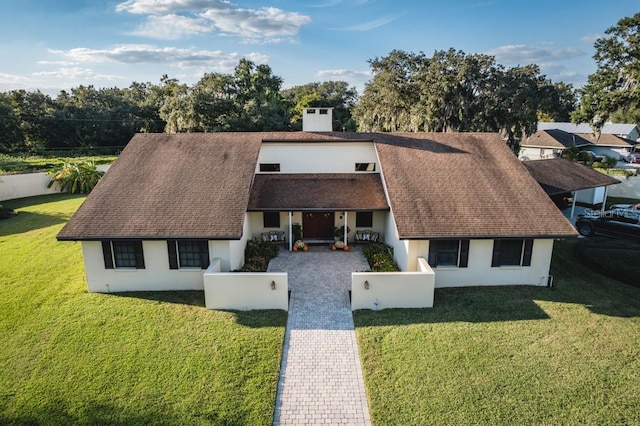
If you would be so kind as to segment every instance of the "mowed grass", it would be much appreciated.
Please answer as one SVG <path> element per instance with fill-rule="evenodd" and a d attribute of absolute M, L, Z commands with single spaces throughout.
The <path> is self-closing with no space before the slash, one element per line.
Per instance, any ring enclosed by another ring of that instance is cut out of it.
<path fill-rule="evenodd" d="M 237 425 L 267 425 L 272 421 L 286 317 L 284 311 L 258 311 L 238 313 L 205 310 L 203 292 L 142 293 L 113 295 L 87 293 L 80 244 L 55 241 L 55 235 L 85 198 L 76 196 L 53 195 L 3 203 L 19 212 L 16 217 L 0 223 L 0 424 L 85 425 L 161 424 L 172 425 L 222 424 Z"/>
<path fill-rule="evenodd" d="M 554 288 L 521 287 L 462 288 L 436 290 L 434 308 L 419 310 L 356 311 L 354 317 L 373 425 L 557 425 L 564 424 L 603 425 L 640 424 L 640 289 L 614 281 L 589 270 L 576 260 L 574 253 L 578 240 L 557 243 L 552 265 L 555 284 Z"/>

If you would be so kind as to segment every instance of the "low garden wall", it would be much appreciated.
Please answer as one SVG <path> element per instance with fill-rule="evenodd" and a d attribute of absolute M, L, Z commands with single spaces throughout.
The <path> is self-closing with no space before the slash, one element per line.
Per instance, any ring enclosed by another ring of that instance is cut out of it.
<path fill-rule="evenodd" d="M 363 309 L 371 309 L 376 310 L 390 308 L 424 308 L 433 307 L 435 282 L 435 273 L 424 258 L 418 258 L 418 272 L 352 272 L 351 299 L 352 310 Z"/>
<path fill-rule="evenodd" d="M 4 175 L 0 176 L 0 201 L 29 197 L 34 196 L 51 194 L 60 192 L 60 186 L 56 183 L 51 188 L 47 188 L 52 176 L 45 172 L 39 172 L 33 173 L 10 175 Z M 97 169 L 105 172 L 109 169 L 110 165 L 98 165 Z"/>
<path fill-rule="evenodd" d="M 204 282 L 205 304 L 207 309 L 234 310 L 280 309 L 288 311 L 288 273 L 246 272 L 221 272 L 221 259 L 215 258 L 204 274 Z"/>

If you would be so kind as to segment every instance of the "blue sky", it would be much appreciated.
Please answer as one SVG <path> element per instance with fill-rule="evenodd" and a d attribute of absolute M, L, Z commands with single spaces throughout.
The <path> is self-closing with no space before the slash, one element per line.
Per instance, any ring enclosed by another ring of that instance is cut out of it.
<path fill-rule="evenodd" d="M 260 0 L 0 0 L 0 91 L 17 89 L 38 90 L 53 95 L 81 84 L 99 87 L 127 87 L 133 81 L 158 83 L 163 74 L 192 85 L 206 72 L 231 73 L 240 58 L 245 57 L 257 63 L 269 63 L 275 75 L 284 78 L 284 88 L 316 81 L 345 80 L 362 92 L 364 83 L 371 78 L 368 60 L 387 55 L 393 48 L 432 56 L 434 51 L 452 48 L 469 53 L 494 54 L 498 63 L 509 66 L 537 63 L 548 78 L 581 86 L 595 69 L 593 42 L 620 19 L 640 11 L 640 0 L 441 0 L 437 1 L 367 0 Z"/>

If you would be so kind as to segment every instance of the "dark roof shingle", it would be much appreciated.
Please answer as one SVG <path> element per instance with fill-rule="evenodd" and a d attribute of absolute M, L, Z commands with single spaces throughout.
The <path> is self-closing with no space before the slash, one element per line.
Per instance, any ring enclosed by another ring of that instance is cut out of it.
<path fill-rule="evenodd" d="M 611 185 L 621 183 L 616 179 L 611 177 L 576 162 L 561 158 L 548 159 L 524 161 L 523 164 L 533 177 L 548 194 L 552 195 L 566 192 Z"/>
<path fill-rule="evenodd" d="M 343 173 L 341 174 L 258 174 L 255 178 L 249 202 L 248 211 L 280 210 L 284 211 L 299 210 L 307 211 L 312 210 L 388 210 L 388 205 L 379 173 Z"/>

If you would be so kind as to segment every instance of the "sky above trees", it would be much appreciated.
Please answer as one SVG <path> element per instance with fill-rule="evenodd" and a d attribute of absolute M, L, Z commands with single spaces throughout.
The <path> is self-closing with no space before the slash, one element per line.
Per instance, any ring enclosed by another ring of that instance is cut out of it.
<path fill-rule="evenodd" d="M 94 85 L 98 87 L 127 87 L 133 81 L 158 83 L 164 74 L 189 84 L 199 81 L 206 72 L 231 73 L 243 56 L 258 64 L 268 64 L 283 81 L 284 88 L 316 81 L 345 80 L 362 94 L 363 84 L 372 77 L 368 61 L 397 49 L 432 55 L 434 51 L 452 48 L 466 52 L 494 55 L 497 62 L 508 67 L 536 63 L 542 73 L 554 82 L 563 81 L 579 88 L 596 69 L 593 42 L 621 18 L 636 14 L 639 2 L 626 0 L 576 0 L 524 2 L 501 0 L 399 1 L 373 0 L 314 0 L 302 2 L 291 0 L 250 1 L 241 0 L 3 0 L 0 18 L 0 91 L 19 89 L 39 90 L 52 95 L 79 85 Z"/>

